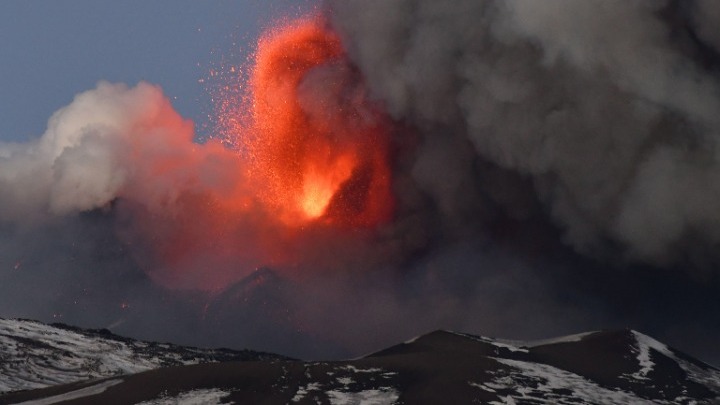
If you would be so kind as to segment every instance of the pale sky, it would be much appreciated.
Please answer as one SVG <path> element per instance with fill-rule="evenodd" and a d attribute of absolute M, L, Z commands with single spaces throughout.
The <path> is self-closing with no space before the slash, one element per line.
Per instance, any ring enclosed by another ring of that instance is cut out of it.
<path fill-rule="evenodd" d="M 207 1 L 177 0 L 168 1 L 126 0 L 2 0 L 0 4 L 0 141 L 19 141 L 42 135 L 51 114 L 71 101 L 75 94 L 93 88 L 100 79 L 133 85 L 142 80 L 160 85 L 181 115 L 194 121 L 201 136 L 207 136 L 203 129 L 210 106 L 210 98 L 201 79 L 206 78 L 210 69 L 224 59 L 239 63 L 244 59 L 261 29 L 274 19 L 312 9 L 317 2 L 312 0 L 275 0 L 271 1 L 229 0 Z"/>

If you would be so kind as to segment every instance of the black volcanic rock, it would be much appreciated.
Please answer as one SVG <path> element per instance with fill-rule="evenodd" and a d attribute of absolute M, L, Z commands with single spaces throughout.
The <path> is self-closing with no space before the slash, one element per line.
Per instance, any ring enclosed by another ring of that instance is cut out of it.
<path fill-rule="evenodd" d="M 160 399 L 166 403 L 180 403 L 191 400 L 195 403 L 278 404 L 452 404 L 475 403 L 513 404 L 720 404 L 720 370 L 684 355 L 647 336 L 632 330 L 594 332 L 535 342 L 514 342 L 444 331 L 437 331 L 358 359 L 347 361 L 313 362 L 273 359 L 244 362 L 228 362 L 169 367 L 130 375 L 10 394 L 0 397 L 0 404 L 10 404 L 36 399 L 59 401 L 68 404 L 128 404 Z"/>
<path fill-rule="evenodd" d="M 259 268 L 217 295 L 207 304 L 203 316 L 203 323 L 201 327 L 205 328 L 205 342 L 217 346 L 235 346 L 237 341 L 247 342 L 262 350 L 270 350 L 274 347 L 281 347 L 298 357 L 309 358 L 318 357 L 317 353 L 335 358 L 343 358 L 347 350 L 335 342 L 325 341 L 304 326 L 303 315 L 298 316 L 293 303 L 299 291 L 296 283 L 286 277 L 279 276 L 276 271 L 269 268 Z M 227 330 L 226 325 L 244 325 L 245 327 L 233 328 L 231 333 L 214 333 L 214 330 Z"/>

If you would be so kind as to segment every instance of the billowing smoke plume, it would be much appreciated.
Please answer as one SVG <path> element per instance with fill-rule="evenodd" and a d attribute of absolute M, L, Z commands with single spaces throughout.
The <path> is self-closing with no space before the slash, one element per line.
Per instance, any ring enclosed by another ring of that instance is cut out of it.
<path fill-rule="evenodd" d="M 62 320 L 87 326 L 106 326 L 134 336 L 204 345 L 246 346 L 304 356 L 356 355 L 438 327 L 517 338 L 539 337 L 603 327 L 636 327 L 686 348 L 693 345 L 703 357 L 717 357 L 716 347 L 720 310 L 716 245 L 720 240 L 720 212 L 713 207 L 720 194 L 720 76 L 720 33 L 715 24 L 720 8 L 715 2 L 566 0 L 458 1 L 328 1 L 325 14 L 288 23 L 264 35 L 244 90 L 232 89 L 220 98 L 221 131 L 204 144 L 195 143 L 192 124 L 177 114 L 158 86 L 142 83 L 134 87 L 101 83 L 52 116 L 45 134 L 28 144 L 0 144 L 0 315 Z"/>
<path fill-rule="evenodd" d="M 711 252 L 720 239 L 720 212 L 715 208 L 720 194 L 720 157 L 717 151 L 720 138 L 720 84 L 717 61 L 720 30 L 715 22 L 719 8 L 714 2 L 626 1 L 464 1 L 449 3 L 429 1 L 334 3 L 335 23 L 344 35 L 352 56 L 368 80 L 374 94 L 382 100 L 395 118 L 410 121 L 424 135 L 411 172 L 417 183 L 444 211 L 455 212 L 468 202 L 457 198 L 486 193 L 512 211 L 524 204 L 510 182 L 496 190 L 479 187 L 477 179 L 488 176 L 475 162 L 485 161 L 529 179 L 547 214 L 563 229 L 565 241 L 583 253 L 621 255 L 640 261 L 666 265 L 687 257 L 717 265 L 719 256 Z"/>
<path fill-rule="evenodd" d="M 234 168 L 224 160 L 231 154 L 213 142 L 203 145 L 192 144 L 194 133 L 192 123 L 181 118 L 159 88 L 143 82 L 132 89 L 124 85 L 101 82 L 96 88 L 77 95 L 71 104 L 55 113 L 49 121 L 47 130 L 38 140 L 23 144 L 3 144 L 0 148 L 0 184 L 5 191 L 0 198 L 0 219 L 19 224 L 37 224 L 59 217 L 106 207 L 119 198 L 140 202 L 153 211 L 170 210 L 185 191 L 192 190 L 210 192 L 233 189 L 236 185 L 227 174 Z"/>
<path fill-rule="evenodd" d="M 223 200 L 238 190 L 241 170 L 235 155 L 215 141 L 202 145 L 193 143 L 194 132 L 192 124 L 179 116 L 158 87 L 143 83 L 133 88 L 101 82 L 96 89 L 79 94 L 71 104 L 55 113 L 49 122 L 47 131 L 38 140 L 26 144 L 4 145 L 0 148 L 1 185 L 4 192 L 0 198 L 0 219 L 23 227 L 40 225 L 64 216 L 111 207 L 111 203 L 118 203 L 117 211 L 126 218 L 118 229 L 130 246 L 140 246 L 132 251 L 156 280 L 170 286 L 208 288 L 241 278 L 242 274 L 227 275 L 226 269 L 204 271 L 202 276 L 177 277 L 180 270 L 168 270 L 164 259 L 187 247 L 180 244 L 179 239 L 186 238 L 194 241 L 200 227 L 210 236 L 216 236 L 212 216 L 205 214 L 202 225 L 188 223 L 188 217 L 204 212 L 198 205 Z"/>
<path fill-rule="evenodd" d="M 191 124 L 184 122 L 174 111 L 159 89 L 146 84 L 130 90 L 125 86 L 100 83 L 97 89 L 78 95 L 72 104 L 56 112 L 50 120 L 47 131 L 38 140 L 25 144 L 3 144 L 0 150 L 3 193 L 0 202 L 0 218 L 5 221 L 28 222 L 42 221 L 51 216 L 58 216 L 103 207 L 116 197 L 132 181 L 134 168 L 127 165 L 127 156 L 133 153 L 132 141 L 140 143 L 149 135 L 187 137 L 191 132 Z"/>

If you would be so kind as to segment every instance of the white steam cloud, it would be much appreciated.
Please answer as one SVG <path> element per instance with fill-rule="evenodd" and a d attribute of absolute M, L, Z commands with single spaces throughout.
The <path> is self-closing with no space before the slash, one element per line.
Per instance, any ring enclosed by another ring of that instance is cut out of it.
<path fill-rule="evenodd" d="M 161 146 L 169 148 L 163 153 L 171 153 L 171 143 L 163 142 L 170 138 L 191 141 L 192 125 L 182 120 L 174 111 L 159 88 L 143 83 L 133 88 L 101 82 L 97 88 L 77 95 L 72 103 L 56 112 L 49 120 L 47 131 L 37 140 L 21 144 L 0 144 L 0 210 L 0 220 L 21 223 L 42 221 L 56 216 L 67 215 L 102 207 L 120 195 L 134 177 L 134 173 L 142 169 L 141 164 L 130 164 L 132 155 L 146 153 L 153 147 L 158 151 Z"/>
<path fill-rule="evenodd" d="M 142 82 L 135 87 L 101 82 L 97 88 L 78 94 L 69 105 L 60 109 L 50 118 L 46 132 L 36 140 L 25 143 L 0 145 L 0 221 L 24 225 L 31 224 L 38 225 L 56 218 L 105 207 L 117 198 L 141 206 L 155 215 L 170 216 L 175 214 L 178 199 L 189 193 L 233 193 L 238 183 L 236 156 L 214 140 L 202 145 L 193 142 L 194 133 L 193 124 L 179 115 L 159 87 Z"/>

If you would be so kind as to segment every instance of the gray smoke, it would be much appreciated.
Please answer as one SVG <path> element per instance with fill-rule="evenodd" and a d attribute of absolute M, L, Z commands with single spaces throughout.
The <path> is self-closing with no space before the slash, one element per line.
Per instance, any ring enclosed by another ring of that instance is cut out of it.
<path fill-rule="evenodd" d="M 720 242 L 720 211 L 715 206 L 720 196 L 720 115 L 720 79 L 717 68 L 701 62 L 720 51 L 717 2 L 566 0 L 461 1 L 445 2 L 417 0 L 396 2 L 374 1 L 333 1 L 333 23 L 343 35 L 351 56 L 367 79 L 372 91 L 396 119 L 411 122 L 423 137 L 410 169 L 416 185 L 448 213 L 463 211 L 468 204 L 481 205 L 479 198 L 469 203 L 468 196 L 485 193 L 514 212 L 526 204 L 526 194 L 512 190 L 509 181 L 502 187 L 477 190 L 478 178 L 488 177 L 474 162 L 485 161 L 530 180 L 544 211 L 563 230 L 564 240 L 579 252 L 670 266 L 690 258 L 704 266 L 719 262 L 711 247 Z"/>
<path fill-rule="evenodd" d="M 148 161 L 167 159 L 167 156 L 180 155 L 180 151 L 191 142 L 193 132 L 192 124 L 182 119 L 174 110 L 159 88 L 145 83 L 132 88 L 125 85 L 100 82 L 96 88 L 77 95 L 71 104 L 58 110 L 49 120 L 47 130 L 40 138 L 24 143 L 8 144 L 0 143 L 0 214 L 0 221 L 23 224 L 41 224 L 56 218 L 104 207 L 117 197 L 134 193 L 129 190 L 140 188 L 154 191 L 144 193 L 142 199 L 147 201 L 172 198 L 172 193 L 185 179 L 179 179 L 175 176 L 148 176 Z"/>

